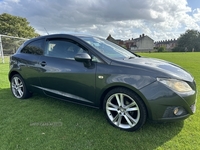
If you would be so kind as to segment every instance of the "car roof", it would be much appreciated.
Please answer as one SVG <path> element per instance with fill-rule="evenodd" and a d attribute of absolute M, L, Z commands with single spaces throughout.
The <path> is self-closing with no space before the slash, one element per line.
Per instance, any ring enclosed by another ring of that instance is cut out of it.
<path fill-rule="evenodd" d="M 59 37 L 63 38 L 67 37 L 71 37 L 74 38 L 72 37 L 78 38 L 89 37 L 87 38 L 91 37 L 95 37 L 94 36 L 83 34 L 50 34 L 48 35 L 44 35 L 33 38 L 30 39 L 24 42 L 24 44 L 29 43 L 33 41 L 38 40 L 45 38 L 53 38 L 56 37 L 54 38 Z"/>
<path fill-rule="evenodd" d="M 34 38 L 33 39 L 47 38 L 52 37 L 64 37 L 68 36 L 75 37 L 94 37 L 94 36 L 83 34 L 48 34 L 50 35 L 45 35 Z"/>

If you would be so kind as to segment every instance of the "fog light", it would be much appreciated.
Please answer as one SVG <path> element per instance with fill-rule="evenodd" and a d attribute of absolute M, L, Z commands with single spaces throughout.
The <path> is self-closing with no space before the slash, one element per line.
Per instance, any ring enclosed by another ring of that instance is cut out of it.
<path fill-rule="evenodd" d="M 177 116 L 182 114 L 183 113 L 183 109 L 182 109 L 179 107 L 175 107 L 174 110 L 174 115 L 176 115 Z"/>

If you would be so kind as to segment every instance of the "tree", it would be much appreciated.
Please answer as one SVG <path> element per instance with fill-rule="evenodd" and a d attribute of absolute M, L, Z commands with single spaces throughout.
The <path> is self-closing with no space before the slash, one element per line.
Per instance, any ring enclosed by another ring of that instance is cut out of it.
<path fill-rule="evenodd" d="M 32 38 L 40 35 L 36 33 L 34 28 L 29 25 L 29 23 L 26 18 L 19 17 L 17 16 L 13 16 L 9 14 L 5 13 L 4 13 L 0 15 L 0 34 L 11 36 L 27 38 Z"/>
<path fill-rule="evenodd" d="M 200 51 L 200 32 L 196 30 L 188 30 L 183 34 L 181 34 L 177 41 L 178 44 L 177 47 L 172 50 L 175 51 L 180 51 L 184 52 L 191 51 L 189 52 L 194 51 Z"/>
<path fill-rule="evenodd" d="M 165 51 L 165 47 L 163 46 L 162 46 L 158 48 L 158 52 L 164 52 Z"/>
<path fill-rule="evenodd" d="M 4 35 L 11 36 L 25 38 L 31 38 L 39 36 L 40 35 L 36 33 L 34 28 L 29 25 L 29 23 L 26 18 L 19 17 L 17 16 L 13 16 L 9 14 L 5 13 L 4 13 L 0 15 L 0 36 L 1 34 Z M 16 39 L 8 37 L 2 36 L 2 43 L 4 51 L 4 53 L 11 53 L 15 52 L 18 47 L 24 42 L 24 40 Z"/>

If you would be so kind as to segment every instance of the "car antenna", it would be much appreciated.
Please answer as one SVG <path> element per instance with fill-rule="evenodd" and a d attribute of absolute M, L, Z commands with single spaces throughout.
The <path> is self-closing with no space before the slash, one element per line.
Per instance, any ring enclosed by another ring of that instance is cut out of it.
<path fill-rule="evenodd" d="M 49 35 L 49 34 L 45 27 L 44 28 L 45 30 L 48 35 Z"/>

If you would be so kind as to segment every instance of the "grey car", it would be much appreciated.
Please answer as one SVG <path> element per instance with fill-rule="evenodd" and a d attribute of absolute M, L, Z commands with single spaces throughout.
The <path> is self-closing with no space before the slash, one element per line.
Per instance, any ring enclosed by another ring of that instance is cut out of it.
<path fill-rule="evenodd" d="M 102 109 L 109 123 L 114 126 L 124 130 L 133 131 L 140 129 L 147 119 L 158 121 L 170 121 L 184 119 L 195 113 L 196 94 L 197 94 L 194 78 L 186 71 L 182 68 L 172 63 L 162 60 L 141 57 L 126 50 L 119 46 L 99 37 L 80 35 L 56 34 L 52 35 L 43 36 L 29 40 L 22 44 L 15 54 L 10 57 L 10 67 L 9 76 L 11 90 L 14 96 L 19 99 L 24 99 L 30 97 L 35 92 L 39 92 L 51 97 Z"/>

